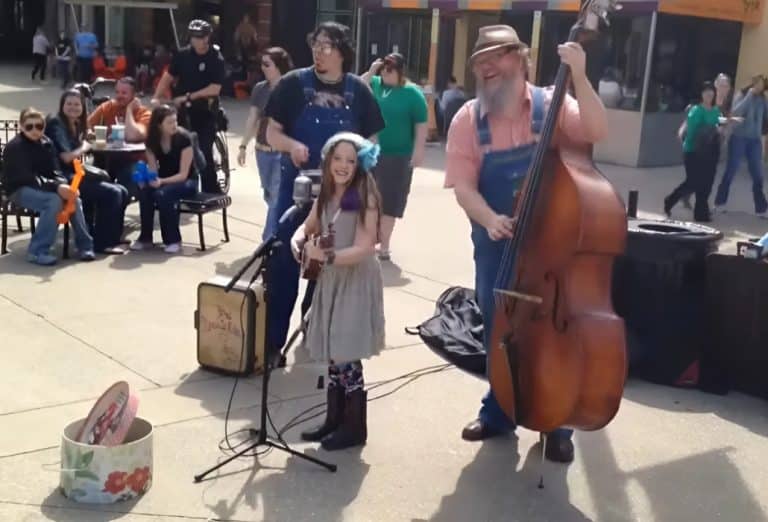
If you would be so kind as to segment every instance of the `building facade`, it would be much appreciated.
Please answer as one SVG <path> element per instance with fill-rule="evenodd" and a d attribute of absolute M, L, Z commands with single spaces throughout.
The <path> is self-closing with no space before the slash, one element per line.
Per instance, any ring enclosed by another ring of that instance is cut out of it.
<path fill-rule="evenodd" d="M 629 166 L 657 166 L 680 164 L 682 157 L 676 135 L 688 103 L 697 99 L 701 83 L 722 72 L 736 78 L 740 85 L 755 73 L 768 72 L 768 57 L 763 50 L 768 42 L 768 25 L 763 23 L 765 0 L 622 0 L 623 9 L 611 15 L 610 26 L 602 31 L 598 40 L 587 44 L 589 76 L 608 108 L 612 134 L 606 141 L 595 147 L 596 160 Z M 538 84 L 551 84 L 558 68 L 557 45 L 566 40 L 571 27 L 577 19 L 579 1 L 561 0 L 368 0 L 360 2 L 364 63 L 395 49 L 405 49 L 411 78 L 424 79 L 439 92 L 451 75 L 470 93 L 474 92 L 473 77 L 466 63 L 480 26 L 504 22 L 516 28 L 522 40 L 530 43 L 533 61 L 531 77 Z M 436 33 L 439 45 L 430 44 L 425 36 Z"/>
<path fill-rule="evenodd" d="M 203 18 L 213 23 L 216 28 L 215 40 L 221 47 L 226 57 L 236 55 L 235 31 L 245 15 L 249 15 L 256 29 L 260 49 L 266 46 L 272 41 L 272 0 L 0 0 L 0 58 L 7 59 L 14 57 L 25 59 L 31 57 L 31 40 L 36 28 L 42 25 L 51 41 L 62 30 L 71 36 L 80 29 L 87 29 L 95 33 L 104 48 L 134 49 L 149 44 L 162 44 L 171 49 L 178 45 L 174 34 L 178 35 L 180 45 L 186 44 L 186 25 L 192 18 Z"/>

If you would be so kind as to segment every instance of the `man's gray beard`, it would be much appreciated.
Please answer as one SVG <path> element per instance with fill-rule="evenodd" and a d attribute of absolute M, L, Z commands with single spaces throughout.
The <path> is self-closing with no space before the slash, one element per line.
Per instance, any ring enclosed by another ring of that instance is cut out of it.
<path fill-rule="evenodd" d="M 502 79 L 502 83 L 493 92 L 489 92 L 485 86 L 481 84 L 478 94 L 478 98 L 486 112 L 496 114 L 502 114 L 512 103 L 513 99 L 510 95 L 514 92 L 515 82 L 515 76 L 509 76 Z"/>

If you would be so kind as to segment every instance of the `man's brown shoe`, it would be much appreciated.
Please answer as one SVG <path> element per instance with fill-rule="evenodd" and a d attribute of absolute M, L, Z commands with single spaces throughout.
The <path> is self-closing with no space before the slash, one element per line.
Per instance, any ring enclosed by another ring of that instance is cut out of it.
<path fill-rule="evenodd" d="M 476 419 L 468 424 L 462 431 L 462 439 L 469 441 L 478 441 L 497 436 L 502 435 L 503 432 L 490 427 L 482 422 L 480 419 Z"/>
<path fill-rule="evenodd" d="M 548 461 L 563 463 L 571 463 L 574 459 L 574 446 L 572 440 L 566 438 L 555 436 L 551 436 L 546 439 L 545 457 Z"/>

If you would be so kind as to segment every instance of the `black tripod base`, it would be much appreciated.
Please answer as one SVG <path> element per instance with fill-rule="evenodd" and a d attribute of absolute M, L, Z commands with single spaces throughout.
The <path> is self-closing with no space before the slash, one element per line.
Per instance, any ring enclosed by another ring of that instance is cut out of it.
<path fill-rule="evenodd" d="M 199 483 L 208 475 L 224 466 L 235 459 L 239 458 L 257 448 L 264 446 L 277 449 L 288 453 L 292 455 L 308 461 L 325 468 L 331 472 L 337 472 L 337 465 L 326 462 L 307 455 L 301 452 L 294 450 L 287 446 L 275 442 L 269 439 L 264 440 L 260 440 L 256 442 L 237 453 L 213 467 L 212 467 L 200 474 L 194 476 L 194 482 Z"/>

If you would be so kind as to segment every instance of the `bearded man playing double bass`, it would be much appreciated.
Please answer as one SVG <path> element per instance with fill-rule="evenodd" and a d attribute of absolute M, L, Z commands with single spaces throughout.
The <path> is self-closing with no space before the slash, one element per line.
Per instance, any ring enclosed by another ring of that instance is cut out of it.
<path fill-rule="evenodd" d="M 524 180 L 535 151 L 536 136 L 541 132 L 553 90 L 535 87 L 527 81 L 529 47 L 520 41 L 515 30 L 505 25 L 481 27 L 470 61 L 477 85 L 477 99 L 468 101 L 454 117 L 448 133 L 445 187 L 454 189 L 457 201 L 470 219 L 474 251 L 476 296 L 483 316 L 486 352 L 494 313 L 494 286 L 507 239 L 514 235 L 514 223 L 511 217 L 514 199 Z M 581 45 L 572 42 L 558 46 L 560 59 L 570 67 L 575 97 L 567 96 L 563 103 L 555 134 L 555 146 L 585 147 L 602 139 L 607 134 L 607 118 L 605 108 L 586 76 L 586 57 Z M 490 390 L 483 399 L 478 417 L 463 429 L 462 438 L 471 442 L 511 432 L 514 428 Z M 548 434 L 545 455 L 548 460 L 559 462 L 571 462 L 573 458 L 572 430 L 562 428 Z"/>

